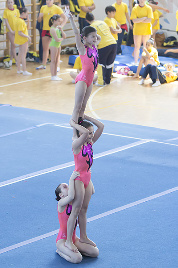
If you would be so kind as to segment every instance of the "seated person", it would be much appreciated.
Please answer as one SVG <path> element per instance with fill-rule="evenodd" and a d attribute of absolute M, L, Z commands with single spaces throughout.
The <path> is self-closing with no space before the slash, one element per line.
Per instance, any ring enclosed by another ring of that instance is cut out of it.
<path fill-rule="evenodd" d="M 82 65 L 80 56 L 78 56 L 75 61 L 73 68 L 73 69 L 77 69 L 77 72 L 73 71 L 70 72 L 70 76 L 72 77 L 72 80 L 73 78 L 72 83 L 76 84 L 75 83 L 75 79 L 82 69 Z M 93 82 L 94 84 L 97 80 L 98 76 L 96 75 L 94 75 Z"/>
<path fill-rule="evenodd" d="M 160 84 L 169 83 L 178 80 L 178 75 L 173 72 L 174 68 L 174 65 L 171 63 L 165 64 L 166 70 L 165 72 L 161 72 L 155 65 L 148 64 L 144 69 L 144 73 L 143 73 L 141 81 L 139 83 L 140 85 L 144 84 L 144 80 L 145 80 L 148 74 L 149 74 L 151 79 L 152 79 L 153 83 L 152 86 L 154 87 L 162 85 Z"/>
<path fill-rule="evenodd" d="M 138 78 L 143 64 L 146 66 L 148 65 L 146 64 L 150 64 L 158 66 L 160 64 L 159 62 L 158 55 L 158 51 L 153 47 L 154 43 L 154 41 L 152 38 L 150 39 L 146 42 L 146 47 L 147 48 L 143 47 L 143 51 L 142 56 L 139 63 L 136 74 L 135 73 L 134 78 Z"/>

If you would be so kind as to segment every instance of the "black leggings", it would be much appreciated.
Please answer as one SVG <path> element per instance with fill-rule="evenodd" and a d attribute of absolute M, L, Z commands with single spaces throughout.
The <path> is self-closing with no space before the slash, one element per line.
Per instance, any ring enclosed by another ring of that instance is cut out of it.
<path fill-rule="evenodd" d="M 152 78 L 153 83 L 155 83 L 158 78 L 161 84 L 167 83 L 166 82 L 166 78 L 159 70 L 156 66 L 149 64 L 144 68 L 144 71 L 142 77 L 145 78 L 146 78 L 149 73 L 151 80 Z"/>

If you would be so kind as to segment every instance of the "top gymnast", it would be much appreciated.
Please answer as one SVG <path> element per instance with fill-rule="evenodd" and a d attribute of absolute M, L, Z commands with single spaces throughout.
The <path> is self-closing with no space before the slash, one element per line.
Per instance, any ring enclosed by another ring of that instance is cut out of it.
<path fill-rule="evenodd" d="M 98 53 L 97 48 L 96 48 L 99 43 L 101 39 L 101 38 L 97 33 L 95 28 L 90 26 L 88 26 L 84 27 L 80 36 L 79 30 L 77 28 L 74 21 L 69 9 L 67 7 L 65 13 L 66 15 L 69 19 L 73 28 L 76 40 L 76 45 L 81 59 L 82 65 L 82 69 L 80 73 L 78 75 L 75 80 L 76 85 L 75 90 L 75 102 L 74 109 L 72 115 L 72 120 L 77 123 L 78 123 L 78 119 L 79 117 L 83 117 L 86 105 L 92 90 L 94 74 L 98 64 Z M 77 138 L 75 135 L 75 129 L 74 131 L 74 135 L 73 139 Z"/>

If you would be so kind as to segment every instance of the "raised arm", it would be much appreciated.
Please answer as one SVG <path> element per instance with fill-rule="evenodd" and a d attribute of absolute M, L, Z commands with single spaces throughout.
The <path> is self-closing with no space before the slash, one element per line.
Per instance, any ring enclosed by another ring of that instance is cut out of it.
<path fill-rule="evenodd" d="M 61 27 L 65 27 L 63 26 L 67 23 L 68 19 L 67 16 L 63 13 L 59 16 L 63 19 L 62 20 Z"/>
<path fill-rule="evenodd" d="M 68 196 L 64 197 L 66 198 L 61 198 L 58 202 L 58 211 L 59 209 L 59 208 L 67 205 L 68 204 L 74 199 L 75 195 L 74 181 L 76 177 L 77 178 L 79 175 L 80 177 L 80 173 L 76 171 L 74 171 L 71 176 L 69 181 L 69 185 Z"/>
<path fill-rule="evenodd" d="M 95 131 L 93 139 L 93 143 L 94 143 L 98 140 L 102 133 L 104 128 L 104 124 L 99 121 L 98 120 L 93 118 L 86 115 L 84 115 L 84 119 L 88 120 L 89 121 L 95 125 L 96 127 L 97 125 L 97 130 Z"/>
<path fill-rule="evenodd" d="M 75 154 L 76 152 L 76 155 L 78 150 L 80 151 L 81 146 L 83 145 L 87 138 L 89 134 L 89 130 L 82 126 L 78 124 L 71 119 L 70 121 L 70 125 L 74 128 L 79 131 L 81 135 L 80 136 L 80 137 L 73 141 L 72 146 L 72 148 Z"/>
<path fill-rule="evenodd" d="M 70 11 L 68 7 L 65 7 L 65 13 L 68 18 L 70 22 L 75 35 L 76 43 L 77 48 L 80 55 L 85 55 L 86 50 L 84 45 L 83 44 L 81 40 L 81 38 L 79 30 L 76 25 L 73 18 L 72 13 L 71 15 Z"/>

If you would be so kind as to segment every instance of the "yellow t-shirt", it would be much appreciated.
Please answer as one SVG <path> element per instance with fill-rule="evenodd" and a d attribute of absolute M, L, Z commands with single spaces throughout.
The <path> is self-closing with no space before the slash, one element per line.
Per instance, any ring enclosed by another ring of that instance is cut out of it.
<path fill-rule="evenodd" d="M 127 4 L 122 2 L 119 6 L 117 3 L 114 3 L 113 5 L 116 9 L 115 17 L 116 21 L 122 25 L 122 24 L 126 24 L 126 13 L 128 13 L 128 8 Z"/>
<path fill-rule="evenodd" d="M 153 25 L 156 20 L 158 20 L 156 25 L 151 28 L 154 29 L 159 30 L 160 28 L 159 19 L 159 15 L 156 9 L 153 13 L 153 17 L 154 17 L 151 22 L 152 24 Z"/>
<path fill-rule="evenodd" d="M 8 20 L 8 22 L 13 32 L 14 30 L 15 32 L 15 18 L 20 17 L 20 13 L 18 9 L 11 10 L 7 8 L 4 10 L 3 17 L 3 18 Z M 6 31 L 9 32 L 9 30 L 6 26 Z"/>
<path fill-rule="evenodd" d="M 148 5 L 147 4 L 143 7 L 138 6 L 140 5 L 134 5 L 136 6 L 132 9 L 131 18 L 130 16 L 131 21 L 133 19 L 145 17 L 153 19 L 153 15 L 152 8 Z M 138 23 L 134 23 L 133 34 L 134 35 L 151 35 L 152 33 L 152 26 L 151 22 L 149 23 L 145 23 L 142 22 Z"/>
<path fill-rule="evenodd" d="M 77 69 L 81 71 L 82 69 L 82 64 L 80 56 L 79 55 L 76 59 L 74 64 L 73 69 Z"/>
<path fill-rule="evenodd" d="M 97 34 L 101 36 L 101 40 L 98 46 L 98 49 L 100 49 L 104 47 L 108 46 L 112 44 L 116 44 L 116 40 L 115 39 L 112 35 L 108 26 L 104 21 L 97 20 L 95 21 L 90 25 L 93 27 L 97 30 Z"/>
<path fill-rule="evenodd" d="M 92 0 L 78 0 L 78 3 L 79 7 L 85 6 L 88 7 L 92 5 L 93 3 L 94 5 L 94 1 Z M 85 18 L 86 16 L 86 12 L 85 12 L 80 9 L 79 17 L 81 18 Z"/>
<path fill-rule="evenodd" d="M 108 25 L 109 29 L 111 27 L 115 29 L 116 29 L 117 25 L 117 21 L 113 18 L 108 18 L 107 16 L 104 20 L 104 22 Z M 114 40 L 118 40 L 118 34 L 114 34 L 111 32 L 112 36 L 116 39 Z"/>
<path fill-rule="evenodd" d="M 14 43 L 19 45 L 23 45 L 24 43 L 28 42 L 28 38 L 20 36 L 18 33 L 20 31 L 26 35 L 28 35 L 28 31 L 27 26 L 24 20 L 25 19 L 20 18 L 16 18 L 15 23 L 15 38 Z"/>
<path fill-rule="evenodd" d="M 53 5 L 50 7 L 49 7 L 46 5 L 45 5 L 41 7 L 40 12 L 41 13 L 43 13 L 43 30 L 50 30 L 49 24 L 49 20 L 52 16 L 57 14 L 60 15 L 64 12 L 63 11 L 59 6 Z"/>
<path fill-rule="evenodd" d="M 159 16 L 160 17 L 163 13 L 158 10 L 156 10 Z"/>
<path fill-rule="evenodd" d="M 158 56 L 158 52 L 156 48 L 153 47 L 149 50 L 148 51 L 151 55 L 151 57 L 153 57 L 155 62 L 157 63 L 157 66 L 160 64 Z M 144 56 L 147 54 L 144 52 L 141 54 Z"/>
<path fill-rule="evenodd" d="M 176 31 L 178 31 L 178 11 L 177 9 L 176 16 L 177 22 Z"/>
<path fill-rule="evenodd" d="M 175 74 L 171 75 L 170 77 L 166 76 L 166 81 L 167 83 L 174 82 L 176 79 L 177 81 L 177 75 L 173 75 Z"/>

